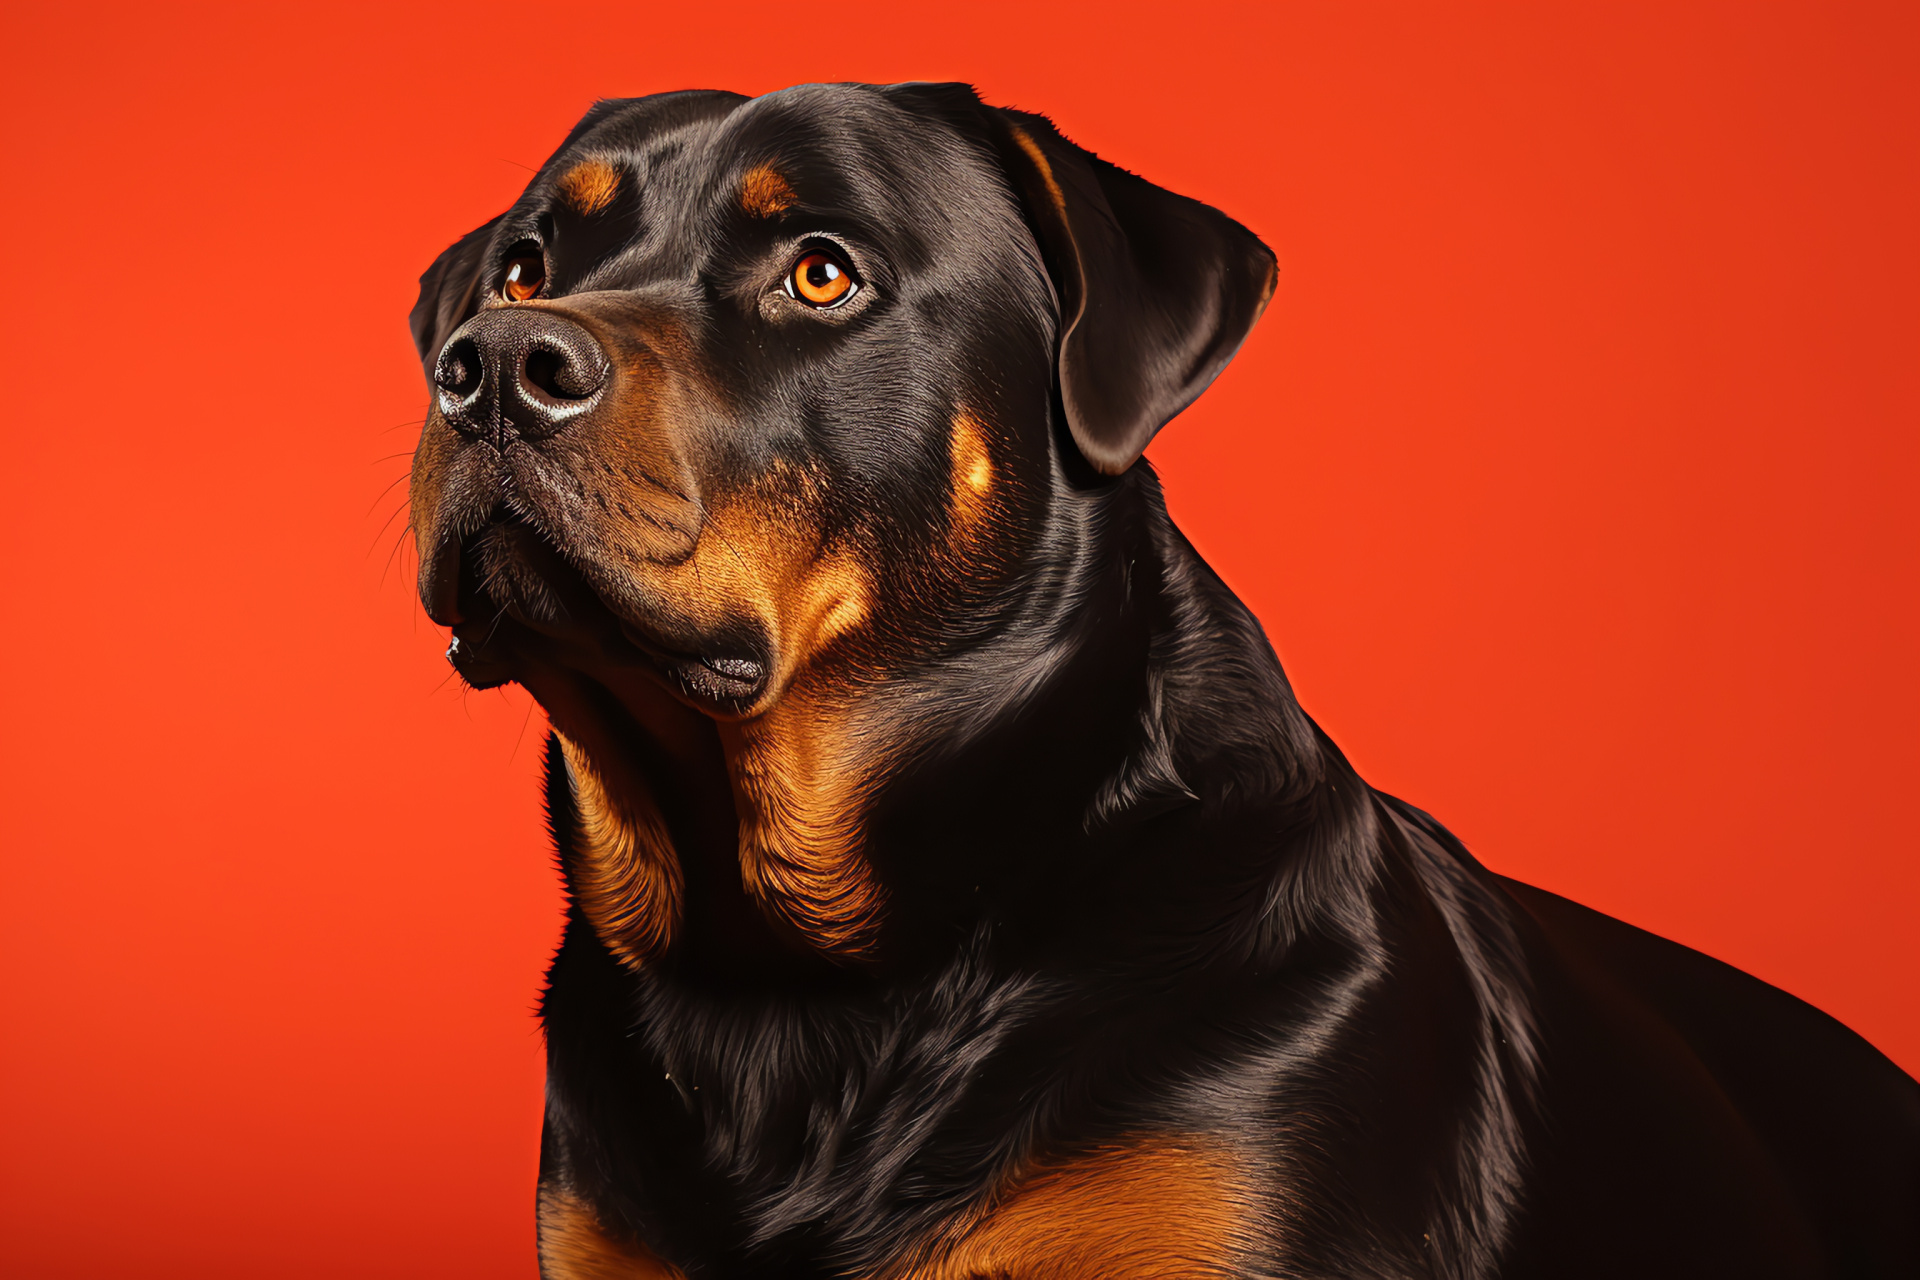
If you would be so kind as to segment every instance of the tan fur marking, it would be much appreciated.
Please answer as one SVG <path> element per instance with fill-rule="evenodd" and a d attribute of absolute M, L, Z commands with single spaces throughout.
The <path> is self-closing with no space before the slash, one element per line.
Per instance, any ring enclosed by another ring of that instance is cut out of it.
<path fill-rule="evenodd" d="M 636 969 L 665 950 L 677 925 L 683 894 L 682 868 L 668 832 L 649 795 L 635 796 L 630 786 L 617 796 L 605 783 L 580 746 L 558 733 L 578 816 L 576 857 L 569 867 L 571 890 L 601 940 L 624 965 Z"/>
<path fill-rule="evenodd" d="M 709 511 L 693 555 L 666 570 L 659 587 L 699 622 L 721 626 L 745 609 L 769 628 L 781 664 L 770 682 L 783 688 L 823 647 L 864 623 L 868 606 L 868 574 L 851 547 L 821 544 L 818 530 L 819 480 L 814 474 L 779 461 L 747 490 L 717 500 Z"/>
<path fill-rule="evenodd" d="M 1064 218 L 1066 212 L 1066 202 L 1065 197 L 1048 160 L 1037 143 L 1024 129 L 1017 125 L 1010 125 L 1009 128 L 1016 142 L 1035 165 L 1056 207 Z"/>
<path fill-rule="evenodd" d="M 870 952 L 878 932 L 885 898 L 865 859 L 863 828 L 871 787 L 870 772 L 853 749 L 842 713 L 809 697 L 787 698 L 756 720 L 721 729 L 741 818 L 740 859 L 743 887 L 759 902 L 791 925 L 822 953 L 856 960 Z"/>
<path fill-rule="evenodd" d="M 597 214 L 609 206 L 617 194 L 620 178 L 619 170 L 606 159 L 594 157 L 582 161 L 569 170 L 559 181 L 558 188 L 563 200 L 579 212 L 588 215 Z"/>
<path fill-rule="evenodd" d="M 955 527 L 959 532 L 971 532 L 989 513 L 993 483 L 993 464 L 984 425 L 968 411 L 962 409 L 952 419 L 950 439 L 951 489 Z"/>
<path fill-rule="evenodd" d="M 741 819 L 740 860 L 744 889 L 826 953 L 850 959 L 865 955 L 875 942 L 885 899 L 864 857 L 864 825 L 874 763 L 862 760 L 850 726 L 843 682 L 798 680 L 774 706 L 754 720 L 721 729 Z M 865 567 L 848 551 L 822 553 L 805 571 L 774 589 L 785 622 L 788 677 L 830 643 L 865 623 L 869 590 Z"/>
<path fill-rule="evenodd" d="M 871 577 L 855 547 L 821 543 L 818 531 L 819 476 L 808 469 L 778 462 L 744 491 L 716 500 L 692 556 L 664 571 L 659 586 L 703 625 L 723 625 L 745 612 L 766 628 L 779 662 L 768 683 L 779 692 L 765 713 L 719 726 L 739 815 L 739 857 L 743 886 L 768 914 L 790 925 L 820 952 L 857 959 L 872 947 L 884 901 L 864 857 L 862 829 L 874 762 L 866 759 L 848 707 L 853 693 L 844 672 L 814 680 L 810 667 L 823 649 L 865 628 L 871 606 Z"/>
<path fill-rule="evenodd" d="M 741 206 L 748 213 L 761 217 L 772 217 L 783 213 L 797 203 L 797 196 L 785 178 L 767 164 L 761 164 L 749 171 L 742 180 L 739 198 Z"/>
<path fill-rule="evenodd" d="M 589 1206 L 563 1189 L 544 1184 L 538 1193 L 537 1212 L 538 1251 L 542 1280 L 685 1280 L 683 1271 L 659 1258 L 636 1241 L 618 1242 L 605 1230 Z"/>
<path fill-rule="evenodd" d="M 1069 1163 L 1038 1169 L 1016 1180 L 981 1212 L 887 1278 L 893 1280 L 1193 1280 L 1236 1274 L 1236 1263 L 1253 1244 L 1258 1219 L 1243 1163 L 1217 1141 L 1206 1138 L 1157 1137 L 1101 1149 Z"/>

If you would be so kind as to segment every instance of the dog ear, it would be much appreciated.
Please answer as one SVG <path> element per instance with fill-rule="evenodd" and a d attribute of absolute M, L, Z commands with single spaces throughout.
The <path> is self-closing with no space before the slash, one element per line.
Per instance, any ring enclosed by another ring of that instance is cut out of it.
<path fill-rule="evenodd" d="M 1137 460 L 1156 433 L 1203 392 L 1239 349 L 1272 295 L 1278 269 L 1274 255 L 1252 232 L 1214 208 L 1155 186 L 1066 141 L 1044 116 L 990 107 L 1003 159 L 1034 225 L 1061 307 L 1058 373 L 1065 414 L 1073 437 L 1088 461 L 1103 474 L 1120 475 Z"/>
<path fill-rule="evenodd" d="M 451 332 L 473 314 L 488 250 L 496 224 L 500 221 L 498 217 L 469 233 L 441 254 L 420 278 L 420 292 L 408 319 L 412 335 L 423 364 L 430 369 Z"/>

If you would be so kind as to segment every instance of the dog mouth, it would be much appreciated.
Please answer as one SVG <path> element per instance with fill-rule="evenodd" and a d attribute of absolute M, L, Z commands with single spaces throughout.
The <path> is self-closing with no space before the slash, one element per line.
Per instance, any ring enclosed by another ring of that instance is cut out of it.
<path fill-rule="evenodd" d="M 756 627 L 744 626 L 711 635 L 661 619 L 638 619 L 615 610 L 592 582 L 593 567 L 583 565 L 522 515 L 502 505 L 491 512 L 481 527 L 463 538 L 448 540 L 430 577 L 429 614 L 450 625 L 454 635 L 446 656 L 463 679 L 474 688 L 491 688 L 517 680 L 516 662 L 530 647 L 594 674 L 596 669 L 640 667 L 650 671 L 683 700 L 710 714 L 733 717 L 749 713 L 766 693 L 771 665 L 765 640 Z"/>

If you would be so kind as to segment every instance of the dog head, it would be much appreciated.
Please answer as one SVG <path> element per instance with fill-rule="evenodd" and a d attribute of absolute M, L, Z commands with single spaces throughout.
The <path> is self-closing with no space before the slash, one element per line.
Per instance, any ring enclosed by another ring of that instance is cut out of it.
<path fill-rule="evenodd" d="M 839 818 L 794 816 L 810 802 L 855 813 L 887 746 L 911 727 L 858 724 L 860 696 L 992 634 L 1044 580 L 1063 494 L 1092 490 L 1127 472 L 1156 431 L 1197 396 L 1234 354 L 1272 292 L 1274 258 L 1251 233 L 1215 210 L 1152 186 L 1067 143 L 1043 118 L 985 107 L 963 85 L 806 86 L 756 99 L 698 91 L 597 105 L 507 212 L 454 245 L 427 271 L 411 322 L 433 395 L 411 477 L 422 599 L 434 620 L 454 630 L 453 662 L 477 686 L 522 679 L 573 738 L 582 680 L 659 736 L 671 736 L 661 696 L 721 727 L 743 829 L 744 872 L 778 899 L 781 860 L 800 860 L 788 889 L 819 900 L 788 918 L 828 951 L 865 946 L 881 892 L 794 886 L 821 873 L 818 849 L 858 842 Z M 765 830 L 790 818 L 786 847 Z M 844 915 L 839 933 L 813 916 Z"/>

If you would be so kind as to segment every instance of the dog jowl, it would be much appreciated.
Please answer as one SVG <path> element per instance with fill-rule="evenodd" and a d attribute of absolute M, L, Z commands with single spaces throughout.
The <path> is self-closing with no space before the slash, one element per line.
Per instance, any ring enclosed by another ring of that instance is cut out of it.
<path fill-rule="evenodd" d="M 551 718 L 547 794 L 570 910 L 542 1006 L 550 1077 L 535 1221 L 545 1276 L 1048 1278 L 1327 1275 L 1909 1275 L 1920 1199 L 1920 1089 L 1862 1041 L 1813 1009 L 1713 961 L 1484 870 L 1426 814 L 1367 787 L 1298 706 L 1258 625 L 1169 522 L 1144 447 L 1225 368 L 1274 292 L 1274 255 L 1243 225 L 1087 154 L 1041 117 L 985 106 L 963 85 L 805 86 L 757 99 L 697 91 L 597 105 L 506 213 L 457 242 L 426 273 L 412 322 L 433 399 L 411 479 L 422 598 L 470 684 L 523 683 Z"/>

